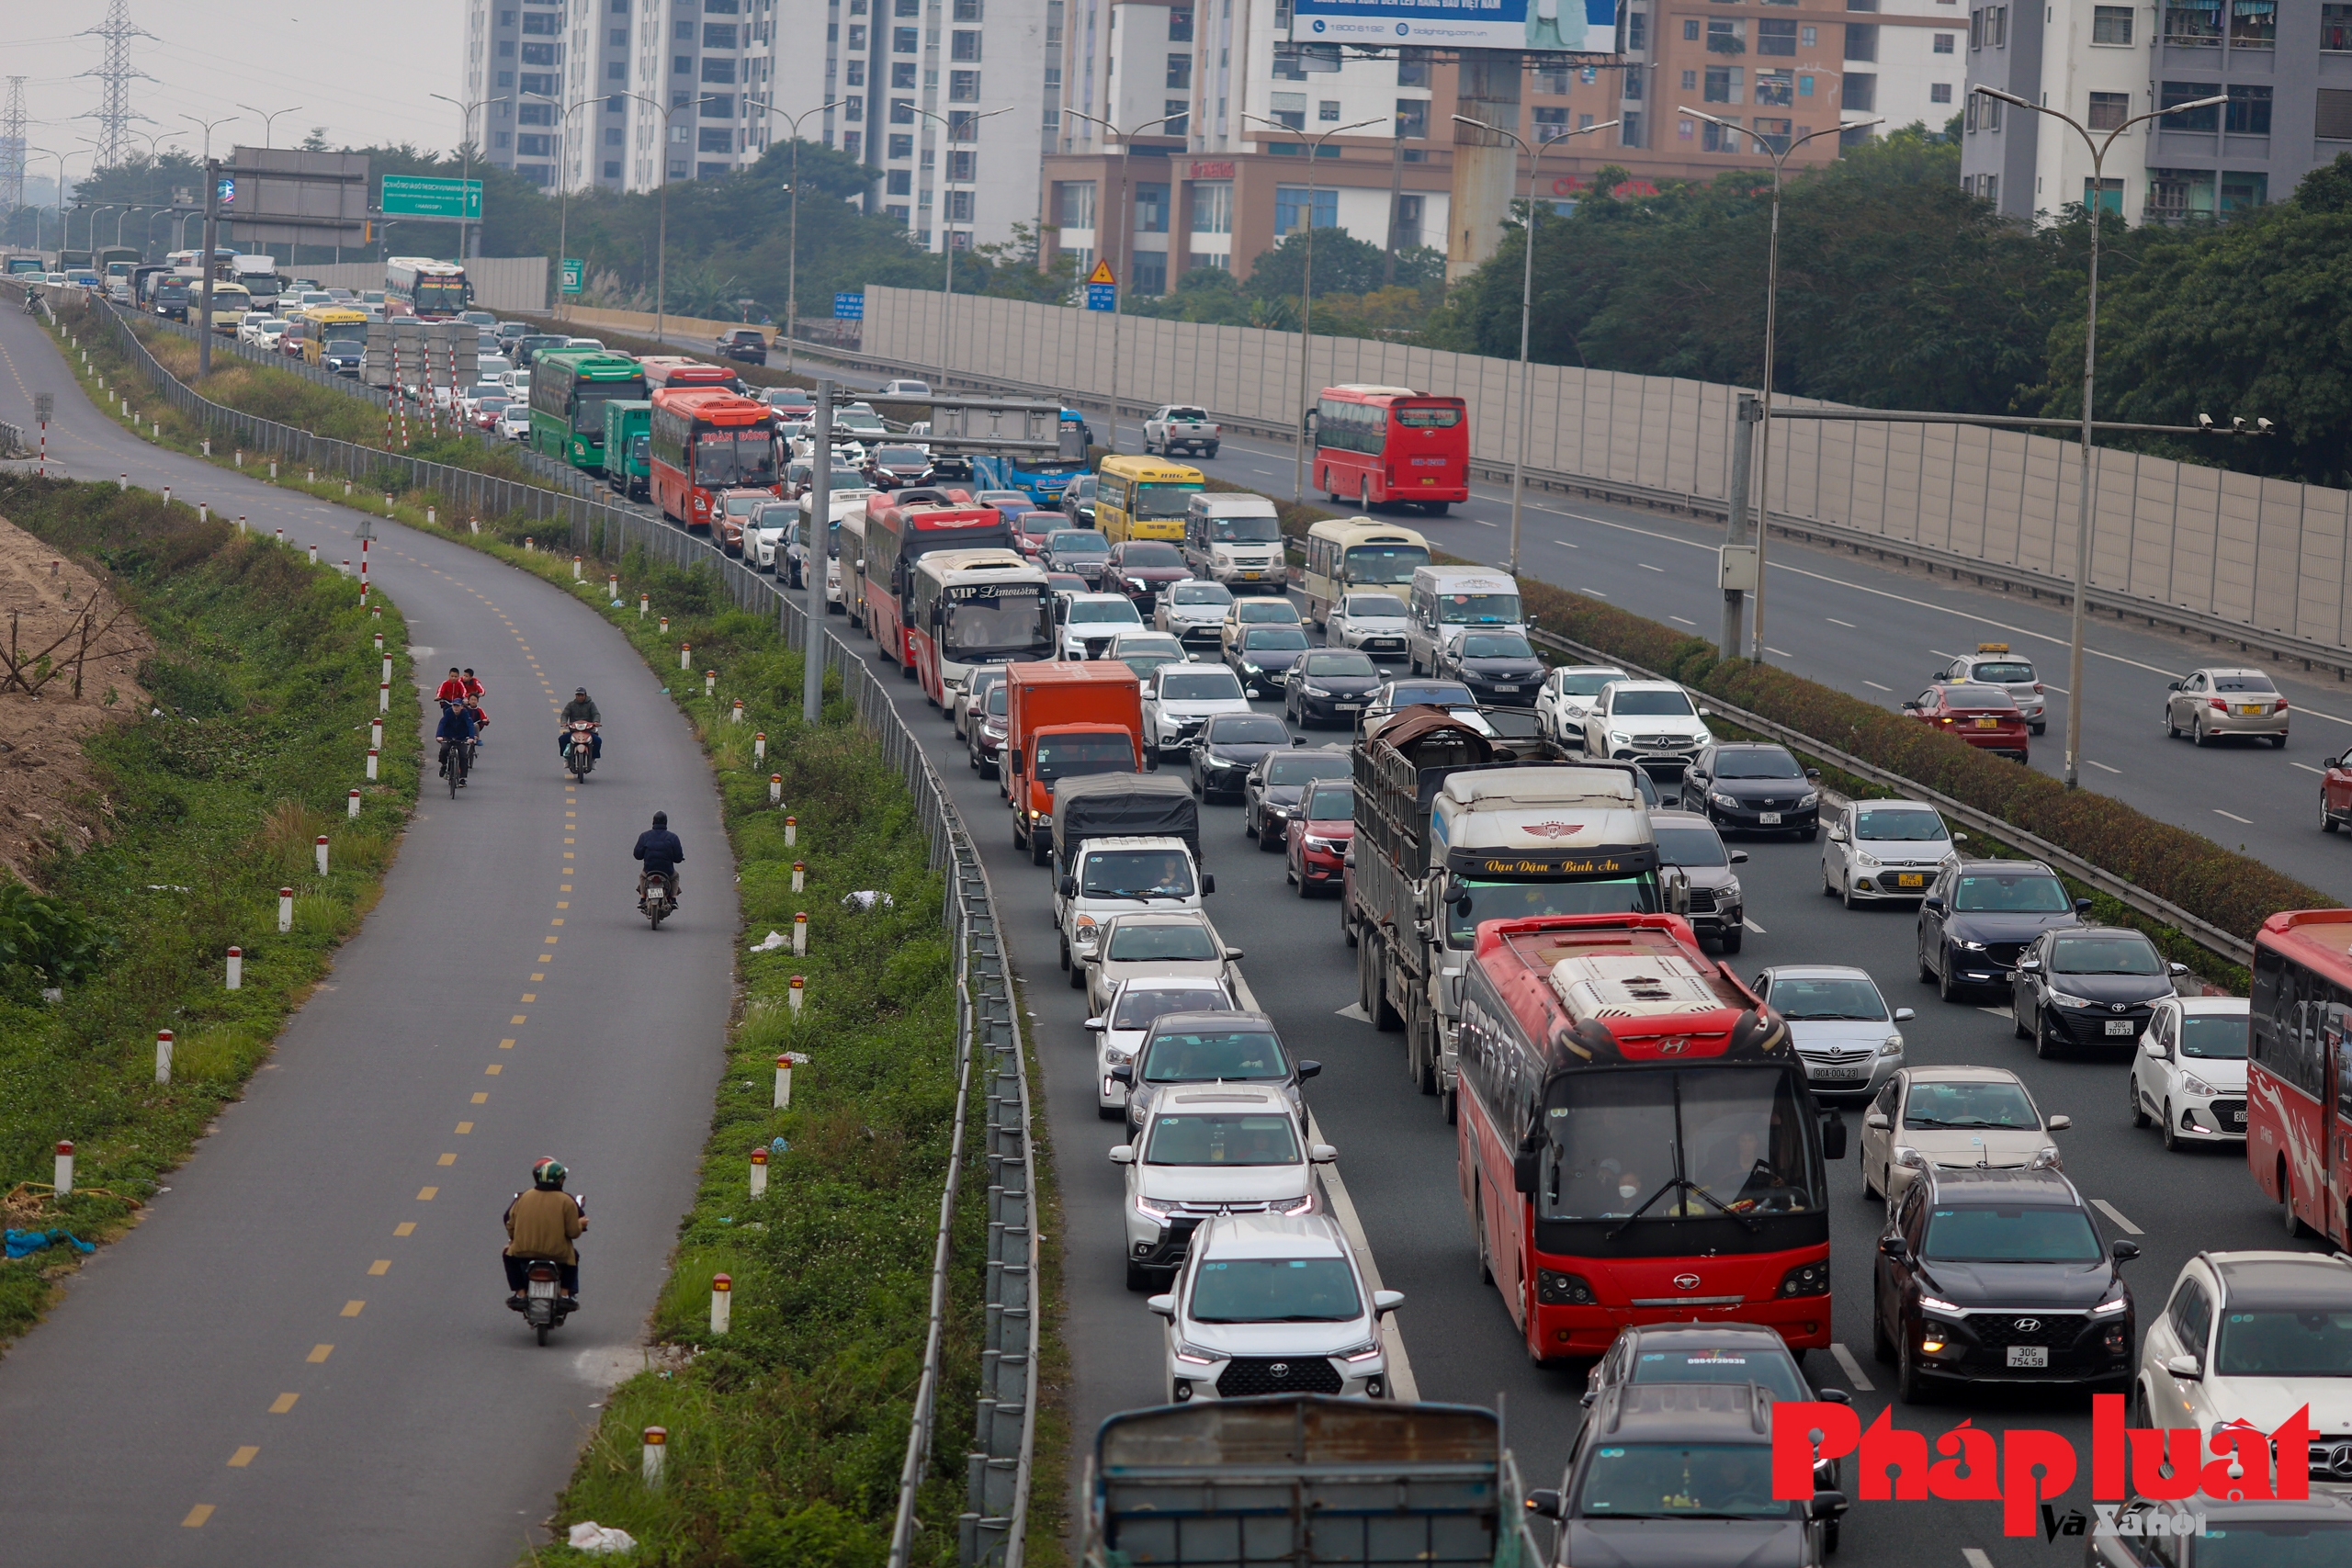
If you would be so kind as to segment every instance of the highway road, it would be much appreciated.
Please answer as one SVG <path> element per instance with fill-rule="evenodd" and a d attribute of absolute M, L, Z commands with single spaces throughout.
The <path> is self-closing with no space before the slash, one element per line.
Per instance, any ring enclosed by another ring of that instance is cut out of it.
<path fill-rule="evenodd" d="M 54 1313 L 0 1359 L 0 1501 L 11 1568 L 226 1563 L 508 1564 L 535 1539 L 610 1385 L 641 1365 L 642 1330 L 698 1165 L 730 1001 L 735 912 L 729 855 L 706 765 L 687 727 L 635 651 L 568 594 L 456 544 L 382 523 L 371 575 L 406 617 L 420 676 L 470 664 L 485 680 L 493 723 L 481 770 L 459 799 L 426 792 L 379 904 L 248 1088 L 130 1235 L 86 1264 Z M 48 446 L 53 471 L 172 490 L 344 559 L 356 515 L 141 443 L 87 405 L 42 333 L 13 310 L 0 312 L 0 419 L 30 425 L 33 392 L 58 394 Z M 500 1213 L 542 1153 L 565 1159 L 590 1207 L 581 1312 L 542 1349 L 503 1305 Z M 657 935 L 635 913 L 631 843 L 655 809 L 667 809 L 688 847 L 684 908 Z M 559 769 L 548 709 L 585 683 L 606 716 L 605 759 L 584 787 Z"/>

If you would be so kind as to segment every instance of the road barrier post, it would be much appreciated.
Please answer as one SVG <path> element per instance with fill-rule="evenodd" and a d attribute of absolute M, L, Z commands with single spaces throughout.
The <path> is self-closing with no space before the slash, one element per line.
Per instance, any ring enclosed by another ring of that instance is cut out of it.
<path fill-rule="evenodd" d="M 680 646 L 679 667 L 682 671 L 691 671 L 691 644 L 682 642 Z"/>
<path fill-rule="evenodd" d="M 377 781 L 379 777 L 379 750 L 376 748 L 369 748 L 367 753 L 367 758 L 365 777 L 370 782 Z"/>
<path fill-rule="evenodd" d="M 797 844 L 797 817 L 787 815 L 786 821 L 786 846 L 794 848 Z"/>
<path fill-rule="evenodd" d="M 348 793 L 348 804 L 347 816 L 355 819 L 360 815 L 362 801 L 362 791 L 355 786 Z"/>
<path fill-rule="evenodd" d="M 572 558 L 572 577 L 575 581 L 582 580 L 582 558 L 579 554 L 575 553 Z"/>
<path fill-rule="evenodd" d="M 797 1016 L 802 1011 L 806 988 L 806 978 L 800 976 L 793 976 L 790 980 L 788 995 L 789 1010 Z"/>
<path fill-rule="evenodd" d="M 808 914 L 805 911 L 798 911 L 795 915 L 793 939 L 793 952 L 796 956 L 805 956 L 808 952 Z"/>
<path fill-rule="evenodd" d="M 744 703 L 740 697 L 733 701 L 730 718 L 730 722 L 736 725 L 741 724 L 744 720 Z"/>
<path fill-rule="evenodd" d="M 766 753 L 766 738 L 763 732 L 756 732 L 754 739 L 754 762 L 764 761 Z"/>
<path fill-rule="evenodd" d="M 780 773 L 771 774 L 769 784 L 771 804 L 778 806 L 782 805 L 782 778 Z"/>
<path fill-rule="evenodd" d="M 307 546 L 308 564 L 314 567 L 319 563 L 318 547 L 314 544 Z"/>
<path fill-rule="evenodd" d="M 750 1156 L 749 1197 L 753 1200 L 763 1198 L 766 1192 L 768 1177 L 768 1151 L 763 1147 L 754 1147 Z"/>
<path fill-rule="evenodd" d="M 379 713 L 389 713 L 390 686 L 389 682 L 379 682 Z"/>
<path fill-rule="evenodd" d="M 643 1483 L 650 1488 L 659 1488 L 662 1484 L 667 1436 L 665 1428 L 656 1426 L 644 1428 L 642 1434 L 641 1466 L 640 1473 Z"/>
<path fill-rule="evenodd" d="M 709 697 L 715 696 L 716 670 L 706 671 L 705 681 L 706 684 L 705 696 Z"/>
<path fill-rule="evenodd" d="M 72 1141 L 61 1141 L 55 1146 L 55 1156 L 52 1189 L 54 1196 L 61 1199 L 70 1195 L 73 1190 L 74 1152 Z"/>
<path fill-rule="evenodd" d="M 639 599 L 639 611 L 640 620 L 646 617 L 650 610 L 650 595 L 641 592 Z M 666 633 L 666 616 L 662 629 Z"/>
<path fill-rule="evenodd" d="M 381 660 L 380 680 L 389 683 L 393 672 L 392 668 L 393 661 L 390 655 L 387 654 Z"/>
<path fill-rule="evenodd" d="M 773 1109 L 789 1109 L 791 1095 L 791 1077 L 794 1063 L 790 1054 L 777 1055 L 773 1104 Z"/>
<path fill-rule="evenodd" d="M 198 502 L 199 524 L 209 523 L 209 502 Z"/>
<path fill-rule="evenodd" d="M 710 1333 L 715 1337 L 729 1332 L 731 1316 L 731 1280 L 729 1275 L 720 1272 L 713 1277 L 710 1313 Z"/>
<path fill-rule="evenodd" d="M 380 716 L 371 718 L 370 748 L 380 750 L 382 743 L 383 720 Z"/>
<path fill-rule="evenodd" d="M 797 893 L 805 891 L 805 862 L 795 861 L 792 869 L 792 891 Z"/>
<path fill-rule="evenodd" d="M 282 887 L 279 891 L 278 930 L 281 934 L 290 932 L 293 923 L 294 891 L 291 887 Z"/>
<path fill-rule="evenodd" d="M 319 835 L 315 841 L 315 859 L 317 874 L 322 877 L 328 875 L 329 857 L 329 840 L 326 835 Z"/>
<path fill-rule="evenodd" d="M 227 951 L 225 989 L 232 990 L 242 989 L 243 952 L 241 947 L 232 945 Z"/>
<path fill-rule="evenodd" d="M 162 1030 L 157 1032 L 155 1053 L 155 1082 L 159 1085 L 169 1085 L 172 1080 L 172 1066 L 175 1035 L 172 1030 Z"/>

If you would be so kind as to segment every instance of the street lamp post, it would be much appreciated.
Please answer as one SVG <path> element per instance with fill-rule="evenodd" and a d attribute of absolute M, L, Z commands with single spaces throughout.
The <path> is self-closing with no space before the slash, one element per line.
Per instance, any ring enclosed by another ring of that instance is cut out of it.
<path fill-rule="evenodd" d="M 1322 143 L 1331 136 L 1382 123 L 1377 119 L 1371 119 L 1336 127 L 1313 137 L 1308 144 L 1306 200 L 1304 222 L 1306 236 L 1301 285 L 1300 332 L 1301 340 L 1298 403 L 1300 412 L 1295 457 L 1294 502 L 1303 504 L 1307 457 L 1307 408 L 1311 391 L 1311 292 L 1316 165 Z M 1246 112 L 1241 117 L 1288 133 L 1295 129 L 1279 121 Z"/>
<path fill-rule="evenodd" d="M 1132 231 L 1132 223 L 1125 213 L 1132 138 L 1186 115 L 1189 111 L 1166 116 L 1123 130 L 1100 117 L 1067 108 L 1063 113 L 1101 126 L 1108 138 L 1121 142 L 1120 191 L 1114 220 L 1121 227 L 1120 265 L 1122 277 L 1130 257 L 1124 243 Z M 1114 280 L 1114 318 L 1110 375 L 1109 451 L 1117 453 L 1119 423 L 1118 376 L 1121 321 L 1125 282 Z M 1098 242 L 1102 215 L 1096 213 Z"/>
<path fill-rule="evenodd" d="M 474 111 L 493 103 L 506 101 L 505 95 L 466 102 L 434 92 L 425 96 L 458 107 L 461 111 L 461 186 L 458 257 L 460 264 L 470 256 L 469 220 L 462 216 L 466 206 L 465 194 L 470 187 L 470 154 L 474 143 L 471 137 L 471 120 Z"/>
<path fill-rule="evenodd" d="M 151 215 L 148 232 L 142 254 L 151 254 L 155 246 L 155 226 L 159 220 L 175 220 L 178 216 L 173 209 L 167 207 L 155 209 Z"/>
<path fill-rule="evenodd" d="M 786 114 L 765 100 L 754 100 L 755 105 L 769 115 L 786 119 L 791 151 L 791 173 L 787 189 L 790 198 L 790 227 L 787 294 L 787 318 L 784 334 L 786 345 L 786 374 L 794 373 L 796 353 L 794 340 L 797 321 L 797 209 L 801 186 L 797 175 L 797 159 L 800 139 L 797 127 L 802 118 L 838 107 L 846 100 L 837 99 L 795 115 Z"/>
<path fill-rule="evenodd" d="M 1576 129 L 1532 145 L 1511 130 L 1458 114 L 1452 116 L 1454 120 L 1510 140 L 1528 157 L 1529 169 L 1526 204 L 1521 318 L 1519 354 L 1519 422 L 1513 462 L 1509 570 L 1515 578 L 1520 570 L 1524 462 L 1531 430 L 1530 335 L 1532 310 L 1532 262 L 1538 231 L 1534 190 L 1541 157 L 1553 142 L 1611 129 L 1621 123 L 1615 120 Z"/>
<path fill-rule="evenodd" d="M 568 207 L 569 181 L 565 174 L 569 154 L 569 123 L 571 115 L 579 109 L 598 102 L 601 98 L 583 98 L 566 107 L 554 97 L 534 92 L 525 92 L 521 96 L 559 106 L 560 141 L 556 164 L 560 202 L 559 246 L 559 267 L 568 254 Z M 560 275 L 557 312 L 560 317 L 568 314 L 565 309 L 566 298 L 560 291 L 561 279 Z"/>
<path fill-rule="evenodd" d="M 124 224 L 129 215 L 146 209 L 138 206 L 129 206 L 119 210 L 116 248 L 120 248 L 122 244 Z"/>
<path fill-rule="evenodd" d="M 2093 170 L 2087 202 L 2090 235 L 2081 414 L 2081 459 L 2074 591 L 2070 619 L 2068 705 L 2064 775 L 2066 788 L 2078 788 L 2083 693 L 2086 604 L 2092 512 L 2094 402 L 2098 269 L 2104 193 L 2102 172 L 2105 156 L 2117 139 L 2136 125 L 2168 115 L 2222 107 L 2229 101 L 2226 93 L 2161 108 L 2130 118 L 2098 140 L 2080 122 L 2063 112 L 1990 86 L 1977 85 L 1972 92 L 2060 120 L 2080 135 L 2091 156 Z"/>
<path fill-rule="evenodd" d="M 57 160 L 58 171 L 54 190 L 55 205 L 60 214 L 61 225 L 59 250 L 62 254 L 67 248 L 64 243 L 64 231 L 66 215 L 64 163 L 69 154 L 52 150 L 28 147 L 25 150 L 29 153 L 50 156 Z M 36 249 L 39 249 L 38 207 L 36 208 L 37 224 Z"/>
<path fill-rule="evenodd" d="M 938 385 L 944 388 L 949 372 L 949 324 L 952 314 L 953 249 L 947 229 L 944 198 L 939 209 L 938 226 L 944 260 Z M 915 112 L 940 123 L 943 139 L 943 152 L 950 125 L 949 118 L 917 107 Z M 1010 111 L 1013 105 L 987 111 L 969 111 L 976 136 L 978 121 Z M 944 197 L 946 180 L 943 175 L 941 195 Z"/>
<path fill-rule="evenodd" d="M 270 149 L 275 117 L 288 113 L 298 112 L 305 106 L 293 106 L 277 110 L 266 111 L 240 103 L 235 106 L 264 118 L 265 124 L 265 150 Z"/>
<path fill-rule="evenodd" d="M 645 95 L 621 94 L 662 111 L 662 135 L 659 140 L 662 173 L 658 185 L 656 323 L 653 336 L 657 343 L 662 339 L 666 309 L 666 193 L 670 176 L 669 132 L 671 117 L 683 108 L 693 108 L 717 100 L 715 96 L 707 96 L 684 103 L 674 104 L 664 109 L 658 99 Z"/>
<path fill-rule="evenodd" d="M 215 290 L 215 253 L 218 238 L 219 172 L 209 155 L 209 139 L 215 127 L 231 123 L 239 117 L 224 117 L 209 121 L 184 113 L 182 117 L 203 128 L 205 134 L 201 164 L 206 181 L 201 265 L 201 291 L 198 337 L 199 378 L 209 378 L 212 335 L 211 308 Z"/>
<path fill-rule="evenodd" d="M 1776 151 L 1765 138 L 1756 137 L 1772 160 L 1773 174 L 1768 258 L 1767 302 L 1762 382 L 1758 496 L 1753 536 L 1757 565 L 1750 658 L 1753 662 L 1763 662 L 1764 577 L 1763 567 L 1767 534 L 1771 419 L 1777 309 L 1777 273 L 1781 197 L 1785 159 L 1799 147 L 1818 136 L 1864 129 L 1882 123 L 1884 117 L 1827 126 L 1794 139 Z M 1734 122 L 1686 107 L 1677 110 L 1741 135 L 1754 135 Z"/>

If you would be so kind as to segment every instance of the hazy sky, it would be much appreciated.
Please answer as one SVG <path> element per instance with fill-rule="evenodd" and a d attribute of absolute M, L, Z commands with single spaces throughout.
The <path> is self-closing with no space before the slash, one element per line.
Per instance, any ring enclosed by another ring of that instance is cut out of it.
<path fill-rule="evenodd" d="M 132 129 L 195 154 L 204 146 L 204 131 L 184 117 L 238 118 L 213 130 L 213 152 L 264 141 L 264 122 L 239 104 L 266 111 L 295 107 L 272 120 L 272 144 L 295 144 L 320 125 L 333 146 L 408 141 L 427 149 L 450 149 L 458 140 L 459 111 L 426 95 L 458 96 L 465 11 L 458 0 L 403 0 L 395 7 L 343 0 L 279 0 L 232 6 L 220 0 L 130 0 L 130 20 L 155 37 L 132 40 L 131 63 L 154 80 L 131 83 Z M 106 18 L 105 0 L 70 6 L 37 0 L 0 0 L 0 76 L 23 75 L 29 145 L 66 152 L 68 181 L 88 170 L 90 151 L 80 140 L 97 135 L 96 121 L 75 118 L 97 110 L 102 84 L 81 74 L 102 64 L 102 39 L 80 34 Z M 56 160 L 34 152 L 28 170 L 45 186 Z"/>

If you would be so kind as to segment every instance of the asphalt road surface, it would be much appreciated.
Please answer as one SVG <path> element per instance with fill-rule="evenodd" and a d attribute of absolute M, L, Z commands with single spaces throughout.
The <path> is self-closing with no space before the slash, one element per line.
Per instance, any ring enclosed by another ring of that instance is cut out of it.
<path fill-rule="evenodd" d="M 379 904 L 256 1077 L 130 1235 L 89 1261 L 53 1314 L 0 1361 L 0 1504 L 10 1568 L 232 1563 L 509 1564 L 537 1533 L 610 1385 L 640 1366 L 642 1332 L 699 1159 L 729 1005 L 736 917 L 730 863 L 707 770 L 687 727 L 636 652 L 564 592 L 455 544 L 381 523 L 371 573 L 407 620 L 420 677 L 470 664 L 485 682 L 492 725 L 480 771 L 458 799 L 427 789 Z M 58 394 L 48 443 L 52 471 L 173 490 L 340 559 L 356 557 L 353 513 L 154 448 L 91 409 L 36 326 L 0 311 L 0 419 L 29 426 L 34 391 Z M 503 1305 L 500 1215 L 539 1154 L 563 1158 L 590 1211 L 580 1311 L 544 1349 Z M 634 911 L 633 840 L 661 808 L 687 845 L 682 911 L 655 934 Z M 585 683 L 605 715 L 605 757 L 586 785 L 571 785 L 555 756 L 552 708 Z M 353 738 L 352 783 L 362 778 L 364 730 Z"/>

